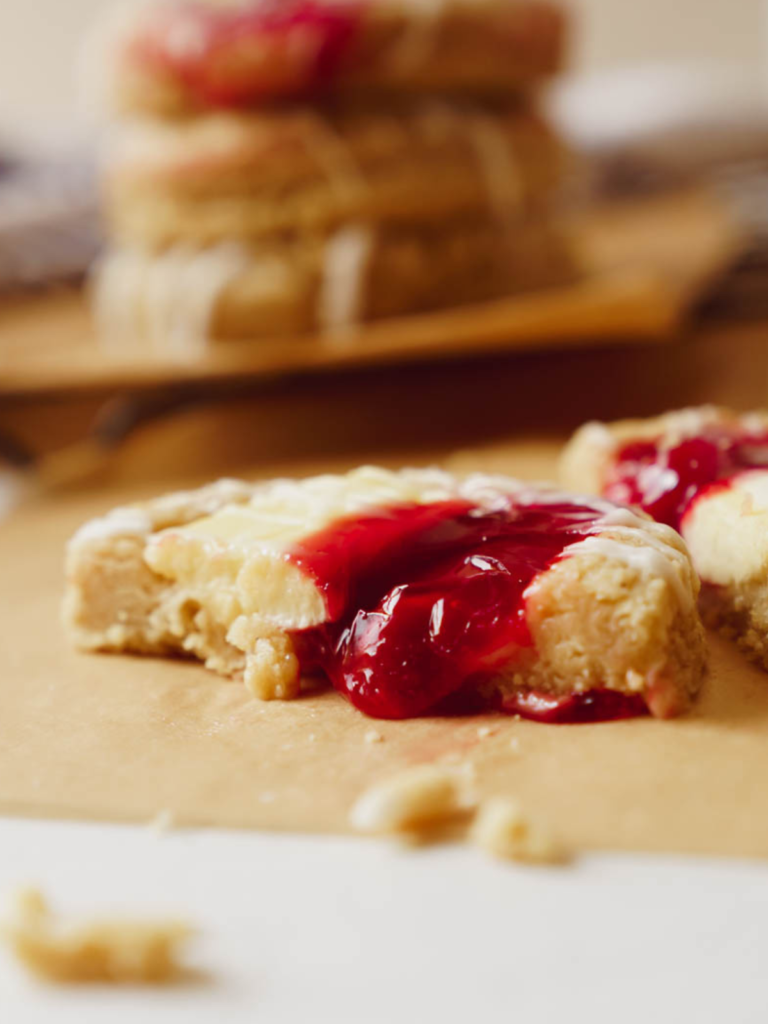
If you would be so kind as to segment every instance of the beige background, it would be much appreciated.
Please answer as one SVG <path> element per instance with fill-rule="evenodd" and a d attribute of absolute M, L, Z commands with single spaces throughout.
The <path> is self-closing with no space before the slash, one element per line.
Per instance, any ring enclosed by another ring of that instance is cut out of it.
<path fill-rule="evenodd" d="M 576 67 L 590 69 L 657 60 L 716 61 L 736 65 L 755 88 L 768 90 L 768 75 L 763 71 L 764 56 L 768 54 L 768 0 L 569 0 L 580 18 L 575 57 Z M 0 0 L 0 133 L 32 135 L 43 133 L 50 138 L 66 137 L 77 127 L 72 65 L 83 32 L 97 13 L 112 5 L 113 0 Z"/>

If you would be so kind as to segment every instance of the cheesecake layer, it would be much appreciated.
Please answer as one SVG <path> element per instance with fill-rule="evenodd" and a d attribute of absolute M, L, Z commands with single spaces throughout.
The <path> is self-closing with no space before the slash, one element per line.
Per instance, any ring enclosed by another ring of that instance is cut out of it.
<path fill-rule="evenodd" d="M 766 663 L 768 656 L 768 433 L 768 415 L 761 413 L 738 414 L 722 409 L 707 407 L 685 410 L 649 420 L 587 425 L 576 434 L 563 455 L 562 482 L 617 501 L 639 506 L 655 518 L 680 530 L 702 581 L 702 609 L 709 624 L 726 627 L 735 636 L 740 645 Z"/>
<path fill-rule="evenodd" d="M 208 109 L 254 107 L 283 100 L 314 99 L 331 94 L 353 92 L 359 95 L 442 93 L 490 95 L 517 93 L 561 68 L 565 44 L 565 17 L 558 6 L 538 0 L 320 0 L 285 0 L 279 4 L 262 0 L 174 0 L 147 6 L 104 31 L 102 62 L 108 64 L 108 100 L 117 110 L 177 116 Z"/>
<path fill-rule="evenodd" d="M 294 697 L 307 685 L 328 680 L 364 713 L 386 719 L 449 711 L 495 708 L 548 721 L 592 720 L 650 711 L 662 718 L 687 709 L 699 686 L 705 662 L 703 634 L 695 606 L 697 583 L 684 548 L 673 531 L 607 503 L 586 501 L 501 478 L 471 477 L 463 481 L 437 471 L 388 472 L 365 467 L 343 477 L 323 477 L 253 486 L 228 482 L 171 501 L 180 512 L 175 523 L 167 522 L 168 498 L 86 525 L 69 545 L 66 617 L 77 644 L 87 649 L 193 653 L 222 674 L 243 677 L 254 694 L 263 698 Z"/>

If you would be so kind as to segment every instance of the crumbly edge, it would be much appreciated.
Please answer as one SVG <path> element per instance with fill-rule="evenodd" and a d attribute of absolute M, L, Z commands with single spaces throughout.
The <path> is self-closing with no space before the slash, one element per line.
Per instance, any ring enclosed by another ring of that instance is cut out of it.
<path fill-rule="evenodd" d="M 166 984 L 181 976 L 182 972 L 177 958 L 179 946 L 194 934 L 193 929 L 183 922 L 110 920 L 91 922 L 71 930 L 61 931 L 42 894 L 36 890 L 27 890 L 17 895 L 15 916 L 3 929 L 4 937 L 17 959 L 43 980 L 55 983 Z"/>
<path fill-rule="evenodd" d="M 221 628 L 202 610 L 190 603 L 190 596 L 153 573 L 142 559 L 148 535 L 173 526 L 182 526 L 229 504 L 245 504 L 261 486 L 233 480 L 221 480 L 196 490 L 177 492 L 113 511 L 85 525 L 68 543 L 65 564 L 66 586 L 62 612 L 64 623 L 75 645 L 84 650 L 123 651 L 145 654 L 189 653 L 201 658 L 213 669 L 229 674 L 241 670 L 242 657 L 227 643 Z M 124 532 L 123 523 L 135 523 L 130 532 Z"/>
<path fill-rule="evenodd" d="M 502 675 L 492 683 L 504 695 L 525 688 L 556 695 L 602 688 L 643 697 L 654 715 L 668 717 L 688 710 L 700 687 L 706 670 L 707 650 L 703 627 L 696 606 L 697 587 L 692 570 L 688 579 L 680 581 L 691 599 L 684 604 L 666 579 L 645 577 L 637 568 L 598 555 L 573 553 L 542 574 L 528 598 L 527 617 L 534 645 L 528 662 L 510 676 Z"/>
<path fill-rule="evenodd" d="M 706 625 L 734 642 L 746 656 L 768 670 L 768 578 L 750 580 L 736 585 L 717 586 L 705 584 L 702 588 L 700 603 L 701 614 Z"/>

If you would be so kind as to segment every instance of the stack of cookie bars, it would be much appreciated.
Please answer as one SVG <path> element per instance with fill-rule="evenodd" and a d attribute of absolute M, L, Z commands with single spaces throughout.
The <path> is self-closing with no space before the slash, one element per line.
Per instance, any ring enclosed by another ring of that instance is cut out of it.
<path fill-rule="evenodd" d="M 111 342 L 142 338 L 167 351 L 192 352 L 213 340 L 301 335 L 321 331 L 336 337 L 363 321 L 477 302 L 563 281 L 571 273 L 566 248 L 550 220 L 551 203 L 568 161 L 563 147 L 535 107 L 536 88 L 559 70 L 563 58 L 565 27 L 560 9 L 538 0 L 173 0 L 141 9 L 110 33 L 108 72 L 110 110 L 114 120 L 104 167 L 104 191 L 110 246 L 95 273 L 95 304 L 103 335 Z"/>

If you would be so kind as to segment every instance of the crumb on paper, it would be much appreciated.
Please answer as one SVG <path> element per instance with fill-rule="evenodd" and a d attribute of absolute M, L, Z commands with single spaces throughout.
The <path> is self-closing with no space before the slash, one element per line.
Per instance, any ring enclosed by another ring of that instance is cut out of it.
<path fill-rule="evenodd" d="M 543 824 L 528 816 L 516 800 L 503 797 L 492 797 L 481 804 L 470 832 L 470 839 L 487 852 L 499 858 L 534 863 L 549 864 L 562 863 L 567 859 L 563 848 Z"/>
<path fill-rule="evenodd" d="M 59 983 L 163 984 L 179 979 L 184 974 L 177 960 L 178 947 L 195 933 L 189 925 L 176 921 L 103 920 L 65 929 L 59 926 L 44 897 L 38 890 L 28 889 L 17 895 L 14 918 L 3 927 L 3 935 L 15 955 L 30 971 L 43 980 Z"/>
<path fill-rule="evenodd" d="M 173 829 L 175 825 L 175 820 L 173 812 L 169 809 L 165 808 L 158 811 L 156 815 L 150 821 L 150 828 L 159 835 L 165 834 Z"/>
<path fill-rule="evenodd" d="M 350 822 L 356 830 L 369 833 L 413 833 L 445 823 L 470 810 L 475 805 L 469 789 L 468 771 L 434 765 L 420 765 L 403 771 L 372 786 L 359 797 L 351 811 Z"/>
<path fill-rule="evenodd" d="M 482 725 L 477 730 L 477 737 L 480 739 L 488 738 L 496 733 L 496 729 L 488 725 Z"/>
<path fill-rule="evenodd" d="M 509 748 L 515 752 L 519 752 L 520 748 L 520 744 L 519 737 L 512 737 L 509 742 Z"/>
<path fill-rule="evenodd" d="M 626 682 L 629 690 L 633 693 L 642 693 L 646 686 L 646 677 L 631 668 L 626 674 Z"/>
<path fill-rule="evenodd" d="M 370 729 L 364 734 L 364 739 L 367 744 L 373 744 L 377 743 L 382 742 L 384 738 L 381 733 L 374 729 Z"/>

